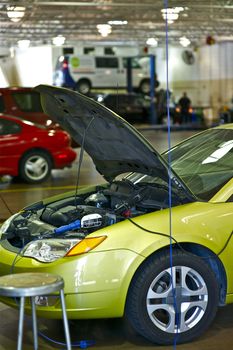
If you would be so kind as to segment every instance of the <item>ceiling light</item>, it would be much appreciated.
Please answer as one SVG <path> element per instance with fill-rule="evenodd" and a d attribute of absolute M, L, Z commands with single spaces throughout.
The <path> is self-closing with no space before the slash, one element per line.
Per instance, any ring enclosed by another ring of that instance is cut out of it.
<path fill-rule="evenodd" d="M 109 23 L 107 24 L 112 25 L 125 25 L 129 22 L 125 20 L 112 20 L 107 22 Z"/>
<path fill-rule="evenodd" d="M 173 9 L 175 10 L 173 11 L 178 13 L 184 11 L 184 8 L 182 7 L 176 7 Z"/>
<path fill-rule="evenodd" d="M 59 35 L 57 36 L 52 39 L 52 43 L 56 46 L 62 46 L 65 42 L 66 38 L 62 35 Z"/>
<path fill-rule="evenodd" d="M 162 16 L 165 21 L 167 19 L 168 21 L 171 20 L 173 21 L 178 19 L 179 15 L 178 13 L 172 12 L 166 12 L 162 13 Z"/>
<path fill-rule="evenodd" d="M 107 24 L 98 24 L 97 27 L 99 33 L 104 37 L 108 36 L 111 33 L 112 29 L 111 30 L 111 25 Z"/>
<path fill-rule="evenodd" d="M 8 6 L 7 9 L 7 15 L 13 22 L 17 22 L 21 20 L 20 19 L 24 16 L 25 12 L 25 7 L 19 6 Z"/>
<path fill-rule="evenodd" d="M 189 46 L 191 42 L 187 37 L 180 37 L 179 41 L 182 46 L 185 47 Z"/>
<path fill-rule="evenodd" d="M 158 42 L 155 38 L 151 37 L 152 38 L 148 38 L 146 42 L 147 45 L 155 47 L 158 46 Z"/>
<path fill-rule="evenodd" d="M 161 10 L 163 19 L 168 21 L 168 23 L 172 23 L 176 20 L 178 19 L 179 15 L 180 12 L 184 11 L 184 8 L 182 7 L 175 7 L 173 8 L 169 8 L 163 9 Z"/>
<path fill-rule="evenodd" d="M 25 40 L 27 39 L 23 40 L 19 40 L 17 43 L 19 48 L 22 49 L 27 49 L 30 45 L 30 40 Z"/>

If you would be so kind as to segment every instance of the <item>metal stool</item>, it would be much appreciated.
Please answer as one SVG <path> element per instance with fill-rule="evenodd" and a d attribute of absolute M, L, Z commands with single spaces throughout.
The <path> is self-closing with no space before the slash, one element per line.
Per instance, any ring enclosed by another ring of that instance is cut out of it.
<path fill-rule="evenodd" d="M 20 298 L 19 318 L 18 335 L 17 350 L 22 350 L 23 330 L 24 313 L 25 301 L 25 297 L 30 297 L 31 301 L 32 317 L 33 331 L 34 345 L 34 349 L 37 350 L 38 348 L 37 325 L 36 310 L 35 297 L 38 296 L 48 295 L 53 293 L 59 291 L 60 295 L 60 299 L 62 308 L 64 327 L 67 349 L 71 350 L 71 346 L 69 329 L 67 316 L 66 311 L 64 293 L 64 280 L 60 276 L 52 274 L 42 273 L 20 273 L 16 274 L 7 275 L 0 277 L 0 295 L 10 297 L 16 297 Z"/>

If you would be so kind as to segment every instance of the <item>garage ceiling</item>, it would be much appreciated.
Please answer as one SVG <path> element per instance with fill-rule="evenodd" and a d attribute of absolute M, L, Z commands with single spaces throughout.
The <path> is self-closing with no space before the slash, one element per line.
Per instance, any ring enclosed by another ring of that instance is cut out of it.
<path fill-rule="evenodd" d="M 32 45 L 50 44 L 54 36 L 61 35 L 65 36 L 67 45 L 72 45 L 76 42 L 112 45 L 136 44 L 145 45 L 146 38 L 153 37 L 158 39 L 159 45 L 163 45 L 165 41 L 165 21 L 162 17 L 161 11 L 164 7 L 164 2 L 155 0 L 133 0 L 123 1 L 119 0 L 65 1 L 58 0 L 54 1 L 36 0 L 14 1 L 2 0 L 0 4 L 0 46 L 15 46 L 19 39 L 30 39 Z M 171 0 L 167 3 L 169 8 L 178 6 L 183 8 L 179 13 L 179 18 L 173 23 L 169 25 L 169 42 L 176 44 L 181 36 L 187 36 L 191 41 L 192 45 L 200 46 L 209 34 L 219 40 L 233 40 L 233 0 L 214 0 L 204 1 L 200 0 L 184 1 Z M 104 24 L 111 20 L 124 20 L 129 22 L 124 25 L 112 25 L 112 33 L 103 39 L 95 27 L 99 24 Z M 21 20 L 14 22 L 8 17 L 7 12 L 10 6 L 18 6 L 25 7 L 25 13 Z"/>

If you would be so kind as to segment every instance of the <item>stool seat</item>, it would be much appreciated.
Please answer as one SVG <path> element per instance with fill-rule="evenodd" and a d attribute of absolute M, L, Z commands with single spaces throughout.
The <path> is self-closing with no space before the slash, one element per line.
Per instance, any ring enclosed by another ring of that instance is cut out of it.
<path fill-rule="evenodd" d="M 64 328 L 66 340 L 67 349 L 71 350 L 71 346 L 68 322 L 66 311 L 65 303 L 64 290 L 64 281 L 62 277 L 58 275 L 47 273 L 38 273 L 22 273 L 6 275 L 0 277 L 0 296 L 11 297 L 20 299 L 19 306 L 19 320 L 18 335 L 17 350 L 22 350 L 23 332 L 24 311 L 25 305 L 25 297 L 30 297 L 31 301 L 32 319 L 33 332 L 34 346 L 34 350 L 38 350 L 37 327 L 36 310 L 35 297 L 43 295 L 49 295 L 59 291 L 60 298 L 63 317 Z"/>
<path fill-rule="evenodd" d="M 0 278 L 0 295 L 4 296 L 13 297 L 19 297 L 26 296 L 24 297 L 30 296 L 30 297 L 34 296 L 50 294 L 60 290 L 64 288 L 64 283 L 63 279 L 59 276 L 54 274 L 42 273 L 20 273 L 18 274 L 14 274 L 2 276 Z"/>

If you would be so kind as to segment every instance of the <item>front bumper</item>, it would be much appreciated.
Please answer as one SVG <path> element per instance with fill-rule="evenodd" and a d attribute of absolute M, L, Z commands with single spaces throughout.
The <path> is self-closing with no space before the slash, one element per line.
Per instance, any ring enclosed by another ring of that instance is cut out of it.
<path fill-rule="evenodd" d="M 74 160 L 75 160 L 77 155 L 75 151 L 72 148 L 68 147 L 70 148 L 65 148 L 61 151 L 57 152 L 58 153 L 53 154 L 54 162 L 54 168 L 63 168 L 67 166 L 70 166 Z"/>
<path fill-rule="evenodd" d="M 0 275 L 5 275 L 10 273 L 31 272 L 41 272 L 54 273 L 60 275 L 65 280 L 65 298 L 68 317 L 71 319 L 84 318 L 98 318 L 119 317 L 123 316 L 125 303 L 130 282 L 136 270 L 143 260 L 141 256 L 129 250 L 123 249 L 109 251 L 93 252 L 74 257 L 68 257 L 60 259 L 52 263 L 42 263 L 30 258 L 20 257 L 16 258 L 16 254 L 0 246 Z M 51 318 L 61 318 L 61 310 L 59 298 L 50 297 L 47 305 L 37 307 L 37 313 L 40 317 Z M 7 298 L 1 298 L 0 300 L 5 303 L 12 306 L 17 306 L 14 300 Z M 17 262 L 12 269 L 15 258 Z M 30 309 L 29 304 L 26 309 Z"/>

